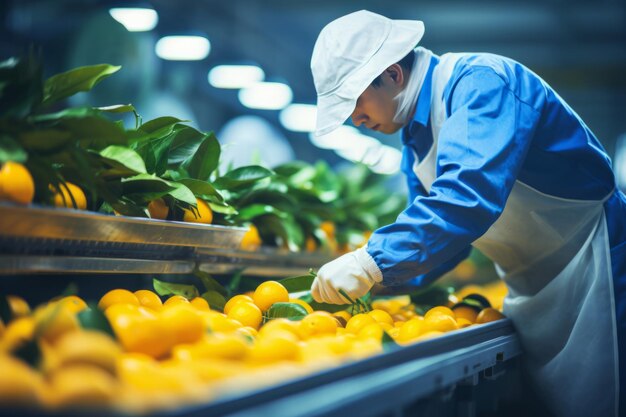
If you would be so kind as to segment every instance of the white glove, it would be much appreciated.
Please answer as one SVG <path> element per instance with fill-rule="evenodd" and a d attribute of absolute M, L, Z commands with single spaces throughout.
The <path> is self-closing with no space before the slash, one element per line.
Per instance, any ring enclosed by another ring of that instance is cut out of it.
<path fill-rule="evenodd" d="M 364 246 L 352 252 L 345 254 L 321 267 L 314 280 L 311 289 L 311 294 L 315 301 L 336 304 L 345 304 L 351 302 L 339 293 L 340 288 L 353 300 L 363 296 L 371 289 L 374 284 L 382 281 L 382 273 L 371 256 L 367 252 Z"/>

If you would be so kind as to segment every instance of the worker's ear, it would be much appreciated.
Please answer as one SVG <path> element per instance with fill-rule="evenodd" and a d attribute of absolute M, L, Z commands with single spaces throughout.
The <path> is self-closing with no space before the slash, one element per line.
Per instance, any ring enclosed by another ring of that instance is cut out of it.
<path fill-rule="evenodd" d="M 398 86 L 402 86 L 404 82 L 404 73 L 403 69 L 400 65 L 396 63 L 388 67 L 385 71 L 389 76 L 392 81 Z"/>

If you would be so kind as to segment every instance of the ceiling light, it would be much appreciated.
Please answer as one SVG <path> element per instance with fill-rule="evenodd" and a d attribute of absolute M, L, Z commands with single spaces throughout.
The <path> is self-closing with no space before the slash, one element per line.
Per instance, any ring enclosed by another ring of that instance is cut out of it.
<path fill-rule="evenodd" d="M 284 108 L 291 103 L 293 95 L 291 88 L 286 84 L 275 82 L 258 82 L 249 87 L 240 90 L 238 96 L 241 103 L 246 107 L 255 109 L 278 110 Z"/>
<path fill-rule="evenodd" d="M 257 82 L 263 81 L 265 76 L 264 72 L 260 67 L 253 65 L 220 65 L 211 69 L 208 74 L 208 80 L 211 85 L 216 88 L 235 89 L 245 88 L 250 86 Z"/>
<path fill-rule="evenodd" d="M 155 10 L 147 8 L 110 8 L 109 13 L 113 18 L 124 26 L 128 31 L 135 32 L 150 31 L 158 24 L 158 15 Z"/>
<path fill-rule="evenodd" d="M 317 109 L 315 105 L 307 104 L 291 104 L 280 112 L 279 119 L 284 128 L 289 130 L 299 132 L 313 132 L 315 129 Z"/>
<path fill-rule="evenodd" d="M 185 61 L 190 60 L 201 60 L 207 57 L 210 51 L 210 43 L 207 38 L 200 36 L 167 36 L 158 40 L 155 49 L 157 56 L 166 60 L 181 60 Z"/>

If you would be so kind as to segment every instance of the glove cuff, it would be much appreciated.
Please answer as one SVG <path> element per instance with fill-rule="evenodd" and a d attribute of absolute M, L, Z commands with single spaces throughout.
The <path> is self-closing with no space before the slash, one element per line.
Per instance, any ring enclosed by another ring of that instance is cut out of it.
<path fill-rule="evenodd" d="M 366 249 L 366 247 L 361 247 L 354 252 L 359 263 L 362 267 L 368 274 L 370 278 L 374 280 L 376 283 L 380 283 L 383 279 L 382 274 L 378 266 L 374 260 L 369 254 Z"/>

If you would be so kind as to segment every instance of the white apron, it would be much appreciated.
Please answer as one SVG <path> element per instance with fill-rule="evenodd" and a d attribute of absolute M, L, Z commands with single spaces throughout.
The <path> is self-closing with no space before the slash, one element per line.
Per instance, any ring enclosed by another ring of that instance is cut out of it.
<path fill-rule="evenodd" d="M 617 416 L 619 384 L 615 314 L 609 243 L 603 207 L 603 201 L 589 201 L 565 199 L 544 194 L 517 180 L 502 214 L 483 236 L 472 244 L 494 262 L 498 273 L 508 286 L 510 292 L 504 302 L 504 312 L 513 321 L 524 348 L 525 368 L 535 385 L 534 389 L 555 415 L 568 417 L 583 416 Z M 433 145 L 421 162 L 416 154 L 413 171 L 428 192 L 435 180 L 438 136 L 446 117 L 443 91 L 461 54 L 445 54 L 434 71 L 431 106 L 431 118 Z"/>

